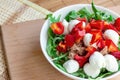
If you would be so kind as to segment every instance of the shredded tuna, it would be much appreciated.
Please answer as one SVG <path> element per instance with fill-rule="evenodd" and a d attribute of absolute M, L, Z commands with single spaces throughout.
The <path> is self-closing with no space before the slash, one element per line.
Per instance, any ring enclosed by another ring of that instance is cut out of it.
<path fill-rule="evenodd" d="M 74 44 L 70 49 L 69 54 L 69 58 L 72 59 L 73 59 L 75 54 L 84 55 L 85 49 L 86 48 L 82 46 L 82 43 L 78 43 L 80 44 Z"/>
<path fill-rule="evenodd" d="M 104 55 L 108 54 L 108 47 L 106 46 L 99 52 L 102 53 Z"/>

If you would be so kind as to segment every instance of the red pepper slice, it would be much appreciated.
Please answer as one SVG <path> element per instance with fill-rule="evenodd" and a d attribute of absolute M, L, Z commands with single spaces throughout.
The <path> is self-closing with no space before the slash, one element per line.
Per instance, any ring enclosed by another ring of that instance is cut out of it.
<path fill-rule="evenodd" d="M 86 33 L 87 32 L 90 32 L 91 30 L 91 28 L 90 23 L 88 23 L 85 28 Z"/>
<path fill-rule="evenodd" d="M 118 52 L 112 52 L 111 55 L 112 55 L 116 58 L 120 60 L 120 51 L 116 51 Z"/>
<path fill-rule="evenodd" d="M 118 34 L 118 30 L 115 28 L 113 24 L 110 24 L 106 22 L 104 22 L 104 26 L 103 31 L 108 30 L 106 29 L 111 29 L 117 32 Z"/>
<path fill-rule="evenodd" d="M 90 43 L 92 44 L 96 42 L 97 40 L 102 39 L 102 32 L 99 30 L 93 30 L 90 32 L 93 36 L 92 35 L 92 39 Z"/>
<path fill-rule="evenodd" d="M 77 31 L 74 35 L 76 44 L 77 43 L 78 43 L 82 40 L 84 35 L 85 35 L 85 30 L 81 30 L 83 31 Z"/>
<path fill-rule="evenodd" d="M 87 19 L 85 18 L 77 18 L 77 20 L 87 22 Z"/>
<path fill-rule="evenodd" d="M 64 27 L 62 23 L 63 22 L 55 22 L 57 23 L 52 23 L 50 27 L 51 27 L 51 28 L 54 33 L 59 35 L 63 33 L 64 31 Z"/>
<path fill-rule="evenodd" d="M 104 22 L 101 20 L 95 20 L 93 19 L 90 23 L 91 28 L 94 29 L 102 30 L 104 26 Z"/>
<path fill-rule="evenodd" d="M 81 30 L 83 30 L 83 25 L 82 27 L 83 23 L 82 21 L 78 23 L 78 25 L 77 23 L 73 29 L 72 28 L 71 34 L 73 34 L 78 31 Z"/>
<path fill-rule="evenodd" d="M 114 52 L 119 51 L 116 45 L 114 44 L 112 40 L 108 39 L 106 39 L 105 42 L 106 46 L 108 46 L 108 51 L 110 52 Z"/>
<path fill-rule="evenodd" d="M 120 31 L 120 17 L 116 19 L 114 24 L 118 31 Z"/>
<path fill-rule="evenodd" d="M 99 39 L 97 42 L 97 46 L 101 51 L 105 46 L 105 41 L 103 39 Z"/>
<path fill-rule="evenodd" d="M 85 56 L 79 56 L 77 53 L 74 57 L 75 60 L 79 63 L 80 67 L 83 67 L 86 62 L 87 62 L 87 58 L 83 57 Z"/>
<path fill-rule="evenodd" d="M 67 34 L 65 37 L 65 42 L 67 47 L 72 47 L 74 45 L 75 41 L 74 36 L 70 34 Z"/>
<path fill-rule="evenodd" d="M 86 48 L 87 54 L 86 53 L 85 58 L 89 58 L 96 50 L 97 49 L 91 46 L 90 46 Z"/>
<path fill-rule="evenodd" d="M 56 48 L 59 52 L 66 52 L 67 51 L 67 47 L 65 43 L 62 41 L 61 41 Z"/>

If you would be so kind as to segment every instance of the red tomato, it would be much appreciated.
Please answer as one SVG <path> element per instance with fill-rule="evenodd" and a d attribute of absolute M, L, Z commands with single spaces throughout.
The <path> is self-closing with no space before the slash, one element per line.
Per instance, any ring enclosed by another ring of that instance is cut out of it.
<path fill-rule="evenodd" d="M 91 28 L 93 29 L 97 29 L 102 30 L 104 26 L 104 22 L 101 20 L 95 20 L 93 19 L 90 23 Z"/>
<path fill-rule="evenodd" d="M 105 46 L 105 41 L 103 39 L 99 39 L 97 42 L 97 46 L 100 50 L 104 48 Z"/>
<path fill-rule="evenodd" d="M 82 27 L 83 23 L 82 21 L 78 23 L 78 25 L 77 23 L 73 29 L 72 28 L 71 34 L 73 34 L 78 31 L 81 30 L 83 30 L 83 25 Z"/>
<path fill-rule="evenodd" d="M 78 43 L 82 40 L 84 35 L 85 35 L 85 30 L 81 30 L 83 31 L 76 31 L 74 35 L 75 39 L 75 42 Z"/>
<path fill-rule="evenodd" d="M 89 23 L 85 26 L 83 28 L 83 21 L 82 21 L 76 25 L 74 25 L 76 26 L 72 29 L 71 34 L 73 34 L 78 31 L 81 30 L 79 31 L 84 30 L 86 31 L 84 32 L 90 32 L 91 30 L 90 24 Z"/>
<path fill-rule="evenodd" d="M 74 44 L 75 43 L 74 36 L 70 34 L 67 34 L 65 37 L 66 46 L 68 47 L 72 47 Z"/>
<path fill-rule="evenodd" d="M 87 19 L 85 18 L 77 18 L 77 20 L 87 22 Z"/>
<path fill-rule="evenodd" d="M 87 62 L 87 58 L 83 57 L 85 56 L 79 56 L 77 53 L 74 57 L 75 60 L 79 63 L 80 67 L 83 67 L 86 62 Z"/>
<path fill-rule="evenodd" d="M 52 23 L 50 27 L 51 27 L 51 28 L 54 33 L 59 35 L 63 33 L 64 31 L 64 27 L 62 23 L 63 22 L 55 22 L 57 23 Z"/>
<path fill-rule="evenodd" d="M 56 48 L 59 52 L 66 52 L 67 51 L 67 47 L 65 43 L 62 41 L 61 41 Z"/>
<path fill-rule="evenodd" d="M 97 49 L 91 46 L 90 46 L 86 48 L 87 54 L 86 53 L 85 58 L 89 58 L 96 50 Z"/>
<path fill-rule="evenodd" d="M 118 59 L 120 60 L 120 51 L 116 51 L 118 52 L 112 52 L 111 55 L 112 55 Z"/>
<path fill-rule="evenodd" d="M 91 30 L 91 28 L 90 23 L 88 23 L 85 28 L 86 33 L 87 32 L 90 32 Z"/>
<path fill-rule="evenodd" d="M 116 19 L 114 24 L 118 31 L 120 31 L 120 17 Z"/>
<path fill-rule="evenodd" d="M 118 34 L 118 30 L 114 27 L 115 26 L 106 22 L 104 22 L 104 26 L 103 31 L 108 30 L 106 29 L 111 29 L 117 32 Z"/>
<path fill-rule="evenodd" d="M 114 52 L 119 51 L 116 45 L 114 44 L 112 40 L 108 39 L 106 39 L 105 42 L 106 46 L 108 46 L 108 51 L 110 52 Z"/>

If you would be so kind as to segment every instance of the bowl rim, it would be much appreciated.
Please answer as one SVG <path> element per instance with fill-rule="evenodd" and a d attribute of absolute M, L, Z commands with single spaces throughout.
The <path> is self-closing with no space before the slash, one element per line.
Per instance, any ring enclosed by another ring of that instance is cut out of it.
<path fill-rule="evenodd" d="M 47 50 L 43 48 L 42 41 L 42 36 L 43 32 L 42 34 L 43 30 L 43 26 L 45 26 L 45 25 L 48 20 L 46 20 L 43 25 L 40 32 L 40 39 L 39 37 L 40 41 L 40 46 L 43 53 L 43 54 L 49 63 L 57 70 L 64 75 L 72 79 L 79 80 L 89 80 L 84 78 L 74 76 L 68 73 L 63 71 L 56 66 L 53 62 L 52 59 L 49 59 L 50 57 L 47 52 L 48 51 L 44 51 Z M 66 9 L 67 8 L 79 6 L 82 7 L 84 6 L 91 7 L 91 4 L 73 4 L 75 5 L 70 5 L 59 9 L 54 12 L 53 15 L 62 10 Z M 97 8 L 102 9 L 109 12 L 113 15 L 113 14 L 117 16 L 118 18 L 120 15 L 113 11 L 107 8 L 101 6 L 95 5 Z M 120 71 L 117 72 L 111 75 L 104 78 L 102 78 L 102 80 L 106 80 L 114 77 L 119 74 L 120 74 Z"/>

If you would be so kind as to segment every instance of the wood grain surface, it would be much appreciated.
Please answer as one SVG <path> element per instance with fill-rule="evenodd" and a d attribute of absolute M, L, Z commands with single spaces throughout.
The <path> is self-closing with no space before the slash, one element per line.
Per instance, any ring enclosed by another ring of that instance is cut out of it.
<path fill-rule="evenodd" d="M 33 21 L 22 23 L 12 25 L 4 26 L 1 27 L 2 33 L 2 37 L 4 45 L 4 48 L 8 64 L 9 72 L 11 79 L 12 80 L 72 80 L 67 77 L 63 75 L 52 67 L 48 62 L 43 55 L 43 54 L 40 48 L 39 37 L 40 29 L 44 21 L 45 20 L 35 20 L 37 21 Z M 112 79 L 109 80 L 118 80 L 120 79 L 120 75 L 119 75 Z M 120 6 L 112 8 L 113 9 L 116 11 L 118 11 L 119 8 L 120 10 Z"/>
<path fill-rule="evenodd" d="M 92 2 L 92 0 L 29 0 L 47 9 L 51 11 L 56 11 L 56 10 L 61 8 L 65 6 L 76 4 L 87 4 Z M 120 5 L 120 0 L 93 0 L 96 5 L 98 5 L 106 7 L 111 7 L 115 6 Z"/>
<path fill-rule="evenodd" d="M 71 80 L 64 76 L 52 67 L 48 62 L 43 55 L 43 54 L 40 48 L 39 40 L 39 36 L 41 25 L 42 25 L 44 20 L 35 20 L 37 21 L 33 21 L 17 24 L 13 25 L 5 26 L 2 27 L 2 32 L 4 44 L 5 50 L 6 55 L 8 64 L 9 72 L 11 80 L 65 80 Z"/>

